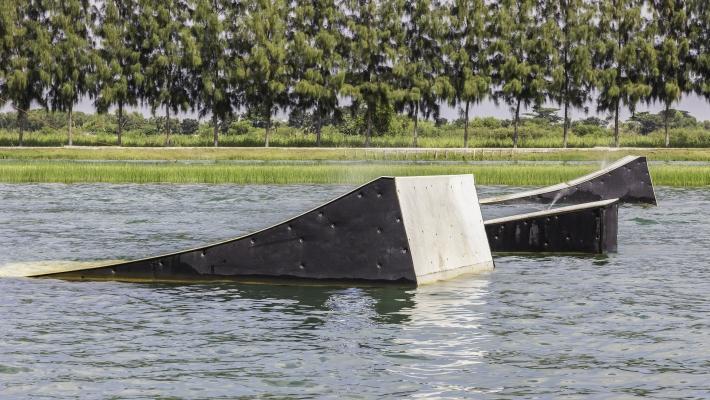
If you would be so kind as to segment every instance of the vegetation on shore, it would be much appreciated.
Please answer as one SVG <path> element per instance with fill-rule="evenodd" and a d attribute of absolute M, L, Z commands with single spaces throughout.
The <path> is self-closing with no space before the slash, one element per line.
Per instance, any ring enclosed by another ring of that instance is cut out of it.
<path fill-rule="evenodd" d="M 175 161 L 323 161 L 331 160 L 342 161 L 512 161 L 613 161 L 627 155 L 645 156 L 652 161 L 710 161 L 710 149 L 613 149 L 607 148 L 585 149 L 512 149 L 508 148 L 456 149 L 439 148 L 429 149 L 379 148 L 206 148 L 162 148 L 68 147 L 59 148 L 0 148 L 0 160 L 22 161 L 27 160 L 98 160 L 113 161 L 134 160 Z"/>
<path fill-rule="evenodd" d="M 276 147 L 314 147 L 318 143 L 323 147 L 362 147 L 362 138 L 358 133 L 357 122 L 348 117 L 322 127 L 320 137 L 301 121 L 286 121 L 274 125 L 269 144 Z M 543 109 L 522 119 L 518 128 L 518 148 L 545 148 L 562 147 L 563 125 Z M 114 131 L 117 119 L 112 115 L 91 115 L 75 112 L 73 143 L 80 146 L 113 146 L 118 144 Z M 620 144 L 625 147 L 664 147 L 662 120 L 658 114 L 638 113 L 633 119 L 621 125 Z M 66 142 L 64 134 L 65 121 L 60 112 L 53 114 L 38 110 L 31 113 L 31 127 L 24 135 L 24 146 L 61 146 Z M 459 120 L 452 121 L 418 121 L 418 147 L 461 148 L 465 121 Z M 710 148 L 710 121 L 700 122 L 685 113 L 678 112 L 671 122 L 670 128 L 671 136 L 670 147 L 683 148 Z M 476 118 L 469 122 L 469 129 L 476 134 L 469 137 L 468 144 L 472 147 L 509 147 L 515 130 L 510 121 L 491 118 Z M 160 133 L 164 118 L 145 118 L 139 114 L 130 114 L 131 124 L 126 124 L 121 144 L 130 147 L 158 147 L 166 145 Z M 606 147 L 614 145 L 611 131 L 603 120 L 589 118 L 573 122 L 566 145 L 573 148 Z M 221 147 L 261 147 L 265 139 L 265 129 L 250 121 L 242 119 L 231 122 L 221 136 Z M 171 146 L 196 147 L 209 147 L 214 144 L 210 124 L 191 119 L 183 119 L 171 140 Z M 373 134 L 370 140 L 370 147 L 411 147 L 412 118 L 395 115 L 385 131 Z M 13 113 L 0 113 L 0 146 L 18 146 L 16 119 Z"/>
<path fill-rule="evenodd" d="M 258 128 L 253 134 L 221 142 L 230 145 L 273 145 L 272 135 L 279 113 L 287 112 L 292 125 L 313 135 L 308 144 L 384 146 L 557 146 L 620 145 L 707 146 L 707 134 L 689 134 L 675 139 L 679 114 L 673 107 L 683 95 L 694 93 L 710 99 L 710 7 L 707 0 L 667 1 L 636 0 L 494 1 L 379 0 L 375 1 L 233 0 L 56 0 L 36 1 L 2 0 L 0 18 L 0 105 L 9 104 L 16 110 L 13 139 L 1 138 L 6 144 L 122 144 L 132 122 L 126 110 L 141 104 L 164 116 L 158 130 L 165 138 L 126 136 L 128 145 L 183 144 L 173 134 L 193 129 L 196 124 L 173 121 L 175 113 L 190 110 L 210 120 L 208 128 L 190 145 L 218 145 L 230 132 Z M 111 140 L 92 130 L 99 142 L 73 136 L 80 116 L 74 109 L 81 99 L 92 99 L 98 112 L 116 111 Z M 32 105 L 64 113 L 66 139 L 48 135 L 26 138 L 23 133 L 32 130 Z M 510 122 L 499 128 L 477 127 L 468 120 L 472 109 L 489 98 L 511 109 Z M 644 122 L 658 120 L 661 132 L 650 141 L 624 142 L 620 110 L 630 110 L 644 135 Z M 462 118 L 455 135 L 433 142 L 425 121 L 441 126 L 440 109 L 445 102 L 459 109 Z M 525 108 L 536 105 L 536 115 L 556 124 L 554 142 L 525 124 Z M 590 105 L 609 118 L 602 122 L 587 120 L 578 129 L 568 116 L 573 109 L 586 111 Z M 663 112 L 653 117 L 636 112 L 640 103 L 662 104 Z M 405 117 L 407 134 L 390 135 L 401 128 Z M 555 103 L 561 110 L 541 108 L 544 103 Z M 605 138 L 586 139 L 604 131 Z M 301 138 L 287 143 L 297 147 Z"/>
<path fill-rule="evenodd" d="M 450 174 L 474 174 L 477 184 L 524 185 L 549 185 L 572 179 L 598 169 L 598 165 L 479 165 L 416 163 L 396 164 L 369 163 L 307 164 L 270 163 L 210 164 L 111 162 L 33 161 L 15 162 L 0 162 L 0 182 L 7 183 L 167 183 L 301 184 L 359 184 L 380 176 L 400 176 Z M 651 171 L 654 184 L 668 186 L 710 186 L 710 165 L 651 165 Z"/>

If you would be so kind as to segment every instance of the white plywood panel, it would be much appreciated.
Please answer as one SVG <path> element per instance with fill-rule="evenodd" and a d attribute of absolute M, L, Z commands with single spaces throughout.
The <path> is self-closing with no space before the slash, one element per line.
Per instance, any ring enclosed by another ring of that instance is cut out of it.
<path fill-rule="evenodd" d="M 493 268 L 493 262 L 485 230 L 472 175 L 451 175 L 446 176 L 412 177 L 396 177 L 395 181 L 401 210 L 418 284 L 449 278 L 465 273 L 488 271 Z"/>

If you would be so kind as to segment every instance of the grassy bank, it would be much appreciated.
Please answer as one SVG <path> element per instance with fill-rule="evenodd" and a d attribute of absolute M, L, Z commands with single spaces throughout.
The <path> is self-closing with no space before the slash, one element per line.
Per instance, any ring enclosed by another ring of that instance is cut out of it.
<path fill-rule="evenodd" d="M 310 165 L 296 164 L 226 164 L 192 165 L 177 163 L 151 164 L 147 163 L 46 161 L 20 162 L 9 161 L 0 163 L 0 183 L 70 183 L 93 182 L 118 183 L 199 183 L 278 184 L 316 183 L 327 184 L 358 184 L 383 175 L 403 176 L 445 174 L 475 174 L 477 184 L 528 185 L 549 185 L 574 178 L 597 169 L 598 165 L 496 165 L 388 164 L 367 163 L 363 164 L 314 164 Z M 710 166 L 664 165 L 655 165 L 650 168 L 655 185 L 676 186 L 710 186 Z"/>
<path fill-rule="evenodd" d="M 427 121 L 423 121 L 418 134 L 418 146 L 425 148 L 463 148 L 463 128 L 449 124 L 443 127 L 436 127 Z M 519 148 L 562 148 L 562 127 L 557 125 L 542 125 L 526 121 L 520 128 Z M 512 148 L 513 127 L 471 126 L 469 147 L 490 148 Z M 270 144 L 274 147 L 314 147 L 316 142 L 316 134 L 283 125 L 270 135 Z M 670 129 L 671 148 L 697 148 L 710 147 L 710 131 L 699 127 L 692 129 L 686 128 Z M 74 131 L 73 144 L 79 146 L 115 146 L 118 142 L 113 130 L 107 132 L 97 127 L 88 127 Z M 265 131 L 261 128 L 250 128 L 245 133 L 221 135 L 220 142 L 221 147 L 259 147 L 264 145 Z M 65 130 L 48 128 L 42 131 L 26 132 L 24 138 L 24 146 L 61 146 L 67 144 L 67 134 Z M 337 128 L 328 126 L 322 133 L 322 147 L 363 147 L 365 137 L 355 134 L 345 134 Z M 610 130 L 599 128 L 596 133 L 583 135 L 570 133 L 568 146 L 572 148 L 589 148 L 599 146 L 613 146 L 614 140 Z M 412 146 L 412 127 L 406 124 L 397 132 L 373 136 L 371 147 L 406 148 Z M 645 135 L 623 130 L 620 137 L 621 147 L 664 147 L 664 134 L 661 130 Z M 171 147 L 209 147 L 214 146 L 211 129 L 203 129 L 193 134 L 175 134 L 171 136 Z M 150 133 L 130 131 L 124 134 L 122 144 L 127 147 L 161 147 L 166 145 L 166 137 L 158 132 Z M 18 146 L 18 132 L 0 129 L 0 146 Z"/>
<path fill-rule="evenodd" d="M 241 160 L 309 160 L 320 161 L 324 160 L 407 161 L 543 161 L 590 161 L 615 160 L 627 155 L 646 155 L 649 160 L 662 161 L 710 161 L 710 149 L 612 149 L 606 148 L 584 149 L 507 149 L 503 148 L 469 149 L 398 149 L 394 148 L 376 149 L 348 148 L 168 148 L 61 147 L 59 148 L 0 148 L 0 159 L 13 160 L 157 160 L 165 161 L 184 160 L 236 161 Z"/>

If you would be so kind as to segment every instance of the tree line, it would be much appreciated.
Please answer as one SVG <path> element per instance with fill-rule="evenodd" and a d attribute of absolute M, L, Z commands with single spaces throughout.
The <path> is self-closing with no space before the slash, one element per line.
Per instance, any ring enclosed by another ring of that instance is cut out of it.
<path fill-rule="evenodd" d="M 567 146 L 570 124 L 569 111 L 594 103 L 598 111 L 613 116 L 615 145 L 619 145 L 619 112 L 625 108 L 633 113 L 640 103 L 660 102 L 665 108 L 665 144 L 669 145 L 668 121 L 673 105 L 684 94 L 694 92 L 710 100 L 710 2 L 703 0 L 341 0 L 0 0 L 0 103 L 8 102 L 17 110 L 20 144 L 26 122 L 26 111 L 34 104 L 67 113 L 68 143 L 72 145 L 72 112 L 81 97 L 91 97 L 99 113 L 115 109 L 119 145 L 126 108 L 140 104 L 165 115 L 166 143 L 170 144 L 171 114 L 191 110 L 211 119 L 215 147 L 219 141 L 219 125 L 241 110 L 262 120 L 266 131 L 264 146 L 268 146 L 273 117 L 281 109 L 311 113 L 320 145 L 320 127 L 343 110 L 364 115 L 364 142 L 368 146 L 380 117 L 397 111 L 413 118 L 412 145 L 417 146 L 418 118 L 437 118 L 443 102 L 459 108 L 464 119 L 464 146 L 468 146 L 470 110 L 486 98 L 509 106 L 514 127 L 513 146 L 517 147 L 521 108 L 552 101 L 563 109 L 563 146 Z"/>

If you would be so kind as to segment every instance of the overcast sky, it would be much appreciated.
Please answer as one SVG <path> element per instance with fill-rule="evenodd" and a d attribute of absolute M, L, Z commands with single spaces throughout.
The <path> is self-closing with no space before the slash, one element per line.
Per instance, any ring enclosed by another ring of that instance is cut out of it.
<path fill-rule="evenodd" d="M 687 111 L 696 118 L 701 121 L 710 120 L 710 104 L 704 99 L 694 94 L 683 96 L 681 101 L 674 104 L 673 108 Z M 471 117 L 486 117 L 491 116 L 503 119 L 510 119 L 511 115 L 509 107 L 503 103 L 497 106 L 491 101 L 487 101 L 471 107 L 470 113 Z M 458 118 L 458 110 L 447 105 L 442 106 L 442 117 L 451 120 Z M 75 110 L 90 113 L 94 113 L 95 109 L 90 99 L 84 99 L 77 106 Z M 637 111 L 645 111 L 658 112 L 663 109 L 663 104 L 650 104 L 652 105 L 639 104 Z M 571 114 L 573 120 L 585 117 L 583 110 L 573 110 Z M 196 112 L 178 113 L 181 119 L 185 117 L 197 118 Z M 602 117 L 606 117 L 606 115 L 599 115 L 595 113 L 595 109 L 593 103 L 589 103 L 590 112 L 586 116 L 591 116 L 596 115 Z M 147 116 L 151 115 L 149 107 L 140 107 L 135 110 L 140 112 Z M 626 108 L 621 114 L 621 120 L 626 120 L 630 114 Z M 0 109 L 4 112 L 10 111 L 11 107 L 8 104 Z M 286 119 L 286 115 L 282 113 L 277 118 Z M 164 110 L 159 110 L 157 115 L 164 115 Z M 553 104 L 548 104 L 549 107 L 559 107 Z M 521 114 L 525 112 L 521 110 Z"/>

